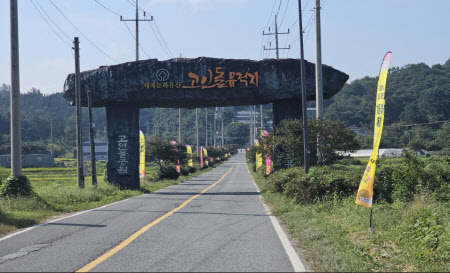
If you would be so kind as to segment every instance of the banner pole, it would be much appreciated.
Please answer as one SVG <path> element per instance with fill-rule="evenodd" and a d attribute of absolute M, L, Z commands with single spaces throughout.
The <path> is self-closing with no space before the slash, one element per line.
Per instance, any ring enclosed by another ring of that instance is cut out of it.
<path fill-rule="evenodd" d="M 372 217 L 373 207 L 373 203 L 372 206 L 370 208 L 370 218 L 369 229 L 369 233 L 370 231 L 373 235 L 374 231 L 374 226 L 372 224 Z"/>

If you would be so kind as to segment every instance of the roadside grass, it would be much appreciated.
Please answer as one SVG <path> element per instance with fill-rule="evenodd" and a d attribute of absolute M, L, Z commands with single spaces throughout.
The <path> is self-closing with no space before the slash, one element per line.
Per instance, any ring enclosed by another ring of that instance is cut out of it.
<path fill-rule="evenodd" d="M 210 168 L 198 170 L 194 173 L 190 173 L 186 176 L 180 175 L 178 179 L 165 179 L 154 182 L 149 179 L 152 173 L 156 171 L 158 167 L 153 164 L 146 164 L 146 178 L 141 179 L 141 190 L 122 190 L 102 180 L 105 167 L 104 163 L 97 165 L 98 175 L 97 179 L 98 183 L 97 187 L 92 186 L 92 182 L 90 174 L 85 178 L 85 189 L 78 189 L 76 168 L 71 167 L 23 168 L 23 174 L 28 177 L 33 187 L 35 193 L 33 197 L 3 198 L 0 199 L 0 234 L 10 233 L 16 230 L 43 222 L 54 216 L 72 212 L 91 209 L 136 196 L 156 191 L 163 188 L 183 182 L 201 174 L 207 172 L 220 165 L 220 163 Z M 3 182 L 10 175 L 10 168 L 0 168 L 0 178 Z"/>
<path fill-rule="evenodd" d="M 252 171 L 252 176 L 260 188 L 264 200 L 287 227 L 292 236 L 298 240 L 299 248 L 303 249 L 312 271 L 409 271 L 435 271 L 450 272 L 450 204 L 437 201 L 428 194 L 417 195 L 412 202 L 395 201 L 391 204 L 382 203 L 374 204 L 373 209 L 373 223 L 375 227 L 374 234 L 368 231 L 370 210 L 354 204 L 355 196 L 342 198 L 336 195 L 332 195 L 319 203 L 307 205 L 300 205 L 280 194 L 269 192 L 266 187 L 266 179 Z"/>

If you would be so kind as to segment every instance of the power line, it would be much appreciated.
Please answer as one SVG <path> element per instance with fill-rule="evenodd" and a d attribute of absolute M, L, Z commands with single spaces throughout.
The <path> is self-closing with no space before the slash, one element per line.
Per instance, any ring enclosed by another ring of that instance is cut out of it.
<path fill-rule="evenodd" d="M 281 27 L 283 23 L 287 10 L 290 2 L 290 0 L 287 1 L 289 2 L 287 2 L 285 10 L 280 24 L 279 27 Z"/>
<path fill-rule="evenodd" d="M 159 30 L 158 26 L 157 25 L 155 20 L 154 23 L 159 34 L 162 40 L 170 54 L 170 56 L 171 54 L 174 59 L 175 57 L 172 53 L 167 45 L 167 44 L 162 35 L 160 31 Z"/>
<path fill-rule="evenodd" d="M 120 17 L 123 17 L 120 14 L 110 9 L 101 3 L 97 0 L 94 0 L 95 2 L 111 13 L 116 15 Z M 128 31 L 133 38 L 135 41 L 136 39 L 135 35 L 134 35 L 125 21 L 124 20 L 124 25 L 125 25 Z M 139 47 L 144 53 L 148 58 L 151 58 L 144 49 L 141 45 L 140 42 L 138 45 Z"/>
<path fill-rule="evenodd" d="M 162 35 L 157 25 L 155 20 L 153 20 L 154 23 L 157 31 L 163 43 L 162 44 L 152 26 L 151 25 L 150 21 L 149 24 L 159 44 L 169 58 L 175 58 Z M 131 5 L 135 6 L 136 4 L 137 3 L 133 0 L 128 0 L 128 2 Z M 145 13 L 143 14 L 149 13 L 139 5 L 138 4 L 138 8 L 142 11 Z M 163 45 L 163 44 L 165 45 L 165 49 Z M 146 18 L 146 16 L 143 17 Z"/>
<path fill-rule="evenodd" d="M 264 29 L 268 29 L 267 28 L 271 20 L 274 9 L 276 2 L 276 0 L 275 0 L 270 14 L 269 19 L 267 22 L 267 23 Z"/>
<path fill-rule="evenodd" d="M 132 36 L 135 41 L 136 39 L 136 38 L 125 21 L 124 22 L 124 23 L 131 36 Z M 146 52 L 142 46 L 141 47 L 140 42 L 138 45 L 139 47 L 144 53 L 148 58 L 151 58 Z"/>
<path fill-rule="evenodd" d="M 147 21 L 149 22 L 149 25 L 157 40 L 159 44 L 169 58 L 173 58 L 174 57 L 170 55 L 166 50 L 162 44 L 156 33 L 153 28 L 150 22 L 151 21 Z M 145 17 L 146 19 L 146 16 Z"/>
<path fill-rule="evenodd" d="M 36 2 L 40 8 L 47 16 L 60 31 L 67 37 L 69 41 L 72 41 L 72 38 L 67 35 L 52 19 L 43 8 L 40 4 L 39 1 L 36 1 Z"/>
<path fill-rule="evenodd" d="M 101 3 L 97 0 L 94 0 L 94 1 L 108 11 L 120 17 L 121 15 L 113 11 Z"/>
<path fill-rule="evenodd" d="M 283 0 L 280 0 L 280 2 L 277 13 L 276 12 L 276 16 L 278 16 L 280 10 Z"/>
<path fill-rule="evenodd" d="M 33 0 L 31 0 L 31 2 L 40 15 L 44 20 L 47 24 L 58 37 L 71 48 L 73 47 L 65 40 L 61 37 L 51 25 L 43 15 L 36 5 Z"/>
<path fill-rule="evenodd" d="M 90 43 L 98 50 L 106 56 L 115 62 L 117 63 L 119 62 L 107 54 L 96 45 L 88 38 L 72 23 L 64 14 L 53 2 L 52 0 L 49 0 L 50 2 L 58 11 L 75 29 Z"/>

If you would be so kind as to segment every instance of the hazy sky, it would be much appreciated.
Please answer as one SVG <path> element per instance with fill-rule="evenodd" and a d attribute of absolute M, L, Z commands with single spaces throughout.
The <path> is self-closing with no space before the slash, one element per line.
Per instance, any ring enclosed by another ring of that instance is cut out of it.
<path fill-rule="evenodd" d="M 424 62 L 429 65 L 443 63 L 450 58 L 450 0 L 322 0 L 321 22 L 322 26 L 322 53 L 323 63 L 343 71 L 350 75 L 350 81 L 367 76 L 374 76 L 378 74 L 382 58 L 387 51 L 392 51 L 391 66 L 402 66 L 413 63 Z M 263 36 L 262 31 L 274 26 L 274 15 L 278 14 L 279 32 L 286 32 L 290 27 L 290 35 L 280 35 L 280 47 L 292 46 L 290 50 L 280 50 L 280 58 L 299 58 L 298 0 L 139 0 L 139 5 L 150 15 L 154 16 L 155 22 L 140 22 L 140 59 L 156 58 L 162 60 L 179 56 L 194 58 L 199 56 L 244 59 L 275 58 L 275 51 L 262 51 L 262 46 L 271 47 L 268 43 L 275 36 Z M 73 36 L 80 37 L 81 71 L 93 69 L 103 65 L 111 65 L 135 60 L 135 40 L 117 14 L 122 15 L 124 19 L 133 19 L 135 15 L 134 0 L 19 0 L 19 31 L 21 92 L 26 92 L 34 87 L 45 93 L 61 92 L 66 75 L 74 72 L 74 59 L 72 47 Z M 0 83 L 10 84 L 10 61 L 9 0 L 0 0 Z M 313 11 L 314 0 L 303 0 L 304 10 L 305 59 L 315 63 L 315 41 Z M 128 22 L 128 26 L 134 36 L 135 22 Z M 151 26 L 156 34 L 161 33 L 164 40 L 157 41 Z M 43 15 L 54 30 L 54 32 L 39 14 Z M 65 16 L 72 22 L 74 27 L 63 17 Z M 102 4 L 112 12 L 98 4 Z"/>

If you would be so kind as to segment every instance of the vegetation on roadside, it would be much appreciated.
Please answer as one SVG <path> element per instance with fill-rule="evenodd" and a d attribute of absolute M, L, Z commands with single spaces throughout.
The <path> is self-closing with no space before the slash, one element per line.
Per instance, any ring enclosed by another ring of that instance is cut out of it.
<path fill-rule="evenodd" d="M 365 165 L 359 164 L 353 159 L 345 159 L 328 166 L 315 166 L 306 176 L 302 167 L 280 169 L 267 177 L 263 176 L 258 170 L 252 172 L 255 181 L 261 189 L 264 200 L 272 207 L 273 213 L 281 218 L 306 254 L 312 270 L 319 271 L 450 271 L 450 170 L 449 159 L 432 157 L 425 159 L 418 158 L 407 152 L 404 158 L 393 161 L 383 160 L 379 163 L 375 180 L 375 202 L 373 206 L 373 222 L 375 226 L 374 234 L 368 231 L 370 210 L 354 204 L 357 190 Z M 254 170 L 254 162 L 250 162 L 249 167 Z"/>

